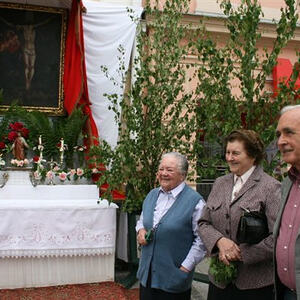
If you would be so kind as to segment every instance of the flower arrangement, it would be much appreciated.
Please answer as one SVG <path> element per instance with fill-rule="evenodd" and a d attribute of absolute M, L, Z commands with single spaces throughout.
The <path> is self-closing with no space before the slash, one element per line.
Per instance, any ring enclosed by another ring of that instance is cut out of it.
<path fill-rule="evenodd" d="M 39 181 L 43 181 L 47 180 L 49 184 L 54 184 L 55 178 L 58 178 L 61 183 L 63 183 L 67 181 L 76 181 L 82 178 L 90 179 L 95 172 L 95 170 L 87 169 L 89 168 L 66 169 L 61 168 L 56 162 L 50 162 L 50 168 L 49 168 L 43 165 L 47 162 L 44 159 L 40 161 L 38 156 L 32 160 L 36 165 L 34 169 L 33 175 L 34 179 Z"/>
<path fill-rule="evenodd" d="M 75 181 L 81 178 L 86 177 L 90 178 L 90 171 L 87 169 L 85 169 L 85 170 L 81 168 L 64 170 L 63 169 L 61 170 L 59 166 L 57 166 L 52 170 L 53 176 L 57 176 L 60 180 L 62 182 L 69 180 L 69 181 L 73 180 Z"/>
<path fill-rule="evenodd" d="M 18 132 L 20 132 L 23 138 L 28 138 L 29 134 L 29 130 L 25 127 L 24 127 L 23 123 L 19 122 L 9 123 L 9 132 L 7 136 L 8 141 L 13 142 L 18 136 Z"/>
<path fill-rule="evenodd" d="M 25 145 L 28 146 L 25 141 L 24 139 L 29 137 L 29 130 L 25 127 L 23 123 L 19 122 L 13 122 L 8 125 L 8 126 L 4 133 L 0 139 L 0 146 L 1 166 L 5 166 L 5 161 L 3 158 L 5 153 L 12 151 L 14 147 L 14 143 L 18 137 L 22 137 Z M 26 159 L 22 156 L 18 157 L 14 157 L 16 158 L 11 160 L 11 165 L 19 167 L 23 167 L 28 165 L 29 163 L 28 159 Z"/>
<path fill-rule="evenodd" d="M 60 163 L 52 160 L 47 162 L 43 157 L 43 153 L 44 147 L 42 143 L 42 137 L 40 134 L 38 141 L 38 146 L 33 149 L 39 151 L 39 155 L 35 155 L 32 160 L 34 166 L 33 177 L 35 181 L 43 181 L 47 180 L 49 184 L 54 184 L 55 178 L 58 178 L 61 183 L 68 181 L 75 181 L 81 178 L 92 178 L 93 171 L 87 168 L 86 169 L 78 167 L 77 169 L 71 168 L 64 168 L 64 152 L 69 149 L 66 143 L 64 143 L 64 138 L 61 138 L 59 143 L 55 144 L 60 153 Z M 84 146 L 76 146 L 76 151 L 82 152 L 86 149 Z"/>
<path fill-rule="evenodd" d="M 29 161 L 28 159 L 20 160 L 16 159 L 12 159 L 11 161 L 11 165 L 19 167 L 24 167 L 29 165 Z"/>

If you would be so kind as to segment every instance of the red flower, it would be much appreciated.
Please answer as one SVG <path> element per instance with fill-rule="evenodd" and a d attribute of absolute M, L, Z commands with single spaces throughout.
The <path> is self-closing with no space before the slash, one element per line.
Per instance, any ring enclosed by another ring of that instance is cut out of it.
<path fill-rule="evenodd" d="M 23 127 L 24 128 L 20 128 L 22 129 L 20 130 L 22 134 L 22 135 L 24 138 L 28 138 L 29 132 L 29 130 L 27 128 Z"/>
<path fill-rule="evenodd" d="M 10 133 L 9 131 L 8 137 L 7 137 L 10 142 L 14 141 L 17 137 L 18 136 L 17 132 L 13 131 L 11 131 Z"/>
<path fill-rule="evenodd" d="M 16 123 L 11 123 L 9 126 L 12 130 L 17 131 L 18 131 L 22 130 L 23 126 L 24 128 L 23 123 L 19 122 L 14 122 Z"/>
<path fill-rule="evenodd" d="M 101 175 L 100 173 L 93 173 L 92 176 L 92 180 L 93 182 L 97 182 L 99 179 Z"/>
<path fill-rule="evenodd" d="M 4 142 L 0 142 L 0 148 L 1 150 L 5 149 L 6 146 Z"/>
<path fill-rule="evenodd" d="M 36 164 L 39 160 L 41 158 L 38 156 L 34 156 L 33 159 L 33 160 Z"/>

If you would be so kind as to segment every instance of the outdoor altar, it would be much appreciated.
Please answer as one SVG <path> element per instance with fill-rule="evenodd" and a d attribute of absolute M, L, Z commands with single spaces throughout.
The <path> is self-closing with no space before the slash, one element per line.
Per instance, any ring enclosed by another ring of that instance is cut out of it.
<path fill-rule="evenodd" d="M 102 201 L 98 202 L 98 189 L 92 185 L 101 175 L 101 167 L 87 161 L 89 146 L 97 144 L 98 136 L 112 144 L 117 143 L 117 127 L 114 120 L 114 116 L 107 105 L 96 105 L 105 102 L 104 90 L 112 90 L 122 93 L 122 88 L 101 76 L 101 82 L 97 79 L 94 85 L 87 84 L 87 80 L 94 72 L 95 67 L 100 74 L 100 66 L 113 61 L 112 70 L 119 65 L 119 44 L 126 51 L 125 60 L 125 72 L 128 67 L 135 38 L 137 20 L 143 11 L 139 8 L 137 15 L 130 7 L 130 18 L 127 5 L 113 6 L 97 1 L 57 1 L 29 0 L 25 3 L 21 0 L 9 0 L 0 4 L 1 30 L 5 47 L 1 53 L 3 74 L 0 89 L 0 209 L 7 217 L 0 231 L 0 270 L 3 280 L 0 287 L 23 286 L 59 284 L 71 282 L 87 282 L 113 279 L 112 270 L 114 255 L 107 251 L 111 246 L 114 252 L 114 236 L 105 244 L 94 241 L 102 253 L 88 256 L 80 252 L 82 248 L 91 249 L 90 244 L 78 244 L 83 235 L 78 235 L 77 243 L 67 243 L 66 249 L 61 249 L 61 243 L 49 249 L 50 244 L 36 243 L 34 248 L 25 248 L 33 245 L 36 237 L 40 238 L 49 232 L 48 241 L 57 241 L 58 237 L 53 235 L 53 230 L 60 224 L 64 231 L 60 234 L 67 242 L 71 238 L 75 238 L 74 232 L 79 228 L 78 220 L 85 220 L 84 236 L 91 231 L 91 235 L 101 236 L 103 230 L 109 230 L 108 236 L 115 233 L 115 206 Z M 66 275 L 61 268 L 70 260 L 78 262 L 76 268 L 70 267 Z M 40 266 L 48 277 L 41 280 Z M 93 25 L 89 27 L 91 19 L 105 26 Z M 103 33 L 110 32 L 103 47 Z M 52 210 L 53 216 L 61 214 L 61 220 L 49 217 Z M 76 216 L 78 209 L 83 214 L 90 215 L 90 219 L 81 215 Z M 27 53 L 28 46 L 33 54 L 29 61 Z M 101 268 L 93 259 L 97 259 L 104 264 Z M 70 251 L 79 248 L 75 255 L 71 256 Z M 6 261 L 12 268 L 3 268 Z M 104 272 L 107 276 L 101 277 L 97 272 Z M 25 273 L 26 266 L 20 262 L 28 263 L 28 269 Z M 86 278 L 92 273 L 97 274 L 92 278 Z M 35 266 L 32 271 L 29 266 L 32 262 Z M 82 13 L 87 22 L 82 21 Z M 47 269 L 53 276 L 46 274 Z M 16 274 L 10 274 L 16 268 Z M 118 81 L 123 77 L 120 73 Z"/>
<path fill-rule="evenodd" d="M 114 280 L 115 243 L 116 235 L 116 205 L 103 199 L 99 198 L 99 188 L 92 180 L 94 175 L 98 176 L 98 168 L 88 166 L 84 157 L 86 150 L 79 133 L 81 128 L 73 142 L 67 135 L 61 136 L 54 132 L 54 124 L 52 138 L 48 132 L 48 138 L 38 132 L 34 132 L 34 126 L 29 124 L 31 131 L 21 122 L 8 122 L 6 133 L 2 138 L 0 146 L 0 259 L 0 288 L 8 288 L 31 287 L 97 282 Z M 81 115 L 78 111 L 77 122 Z M 53 138 L 54 143 L 48 143 Z"/>
<path fill-rule="evenodd" d="M 64 185 L 32 185 L 30 178 L 31 171 L 25 169 L 0 171 L 0 183 L 2 187 L 0 191 L 0 259 L 0 288 L 34 287 L 78 283 L 109 281 L 114 281 L 114 265 L 116 218 L 116 204 L 110 204 L 105 200 L 99 200 L 99 192 L 97 186 L 92 184 Z"/>

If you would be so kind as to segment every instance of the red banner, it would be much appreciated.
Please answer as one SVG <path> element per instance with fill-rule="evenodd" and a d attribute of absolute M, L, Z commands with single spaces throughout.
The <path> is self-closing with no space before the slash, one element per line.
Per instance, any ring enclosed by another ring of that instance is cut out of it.
<path fill-rule="evenodd" d="M 293 70 L 293 66 L 290 61 L 289 59 L 282 58 L 278 58 L 277 61 L 277 65 L 274 67 L 273 72 L 273 85 L 274 97 L 276 97 L 277 96 L 279 91 L 279 87 L 281 83 L 286 84 L 284 85 L 289 86 L 289 84 Z M 299 76 L 295 83 L 295 88 L 296 90 L 300 89 L 300 78 Z"/>

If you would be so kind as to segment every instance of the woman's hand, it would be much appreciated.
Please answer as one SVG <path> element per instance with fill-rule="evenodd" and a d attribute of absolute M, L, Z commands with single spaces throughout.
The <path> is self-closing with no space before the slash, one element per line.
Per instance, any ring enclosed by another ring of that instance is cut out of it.
<path fill-rule="evenodd" d="M 145 234 L 148 232 L 143 228 L 142 228 L 138 231 L 137 240 L 140 245 L 146 245 L 147 243 L 147 241 L 145 239 Z"/>
<path fill-rule="evenodd" d="M 180 270 L 186 273 L 189 273 L 190 271 L 188 269 L 181 265 Z"/>
<path fill-rule="evenodd" d="M 236 243 L 229 239 L 224 237 L 223 237 L 219 239 L 216 244 L 219 249 L 219 260 L 223 262 L 224 264 L 229 265 L 230 261 L 237 261 L 242 259 L 241 257 L 241 253 L 240 249 Z"/>

